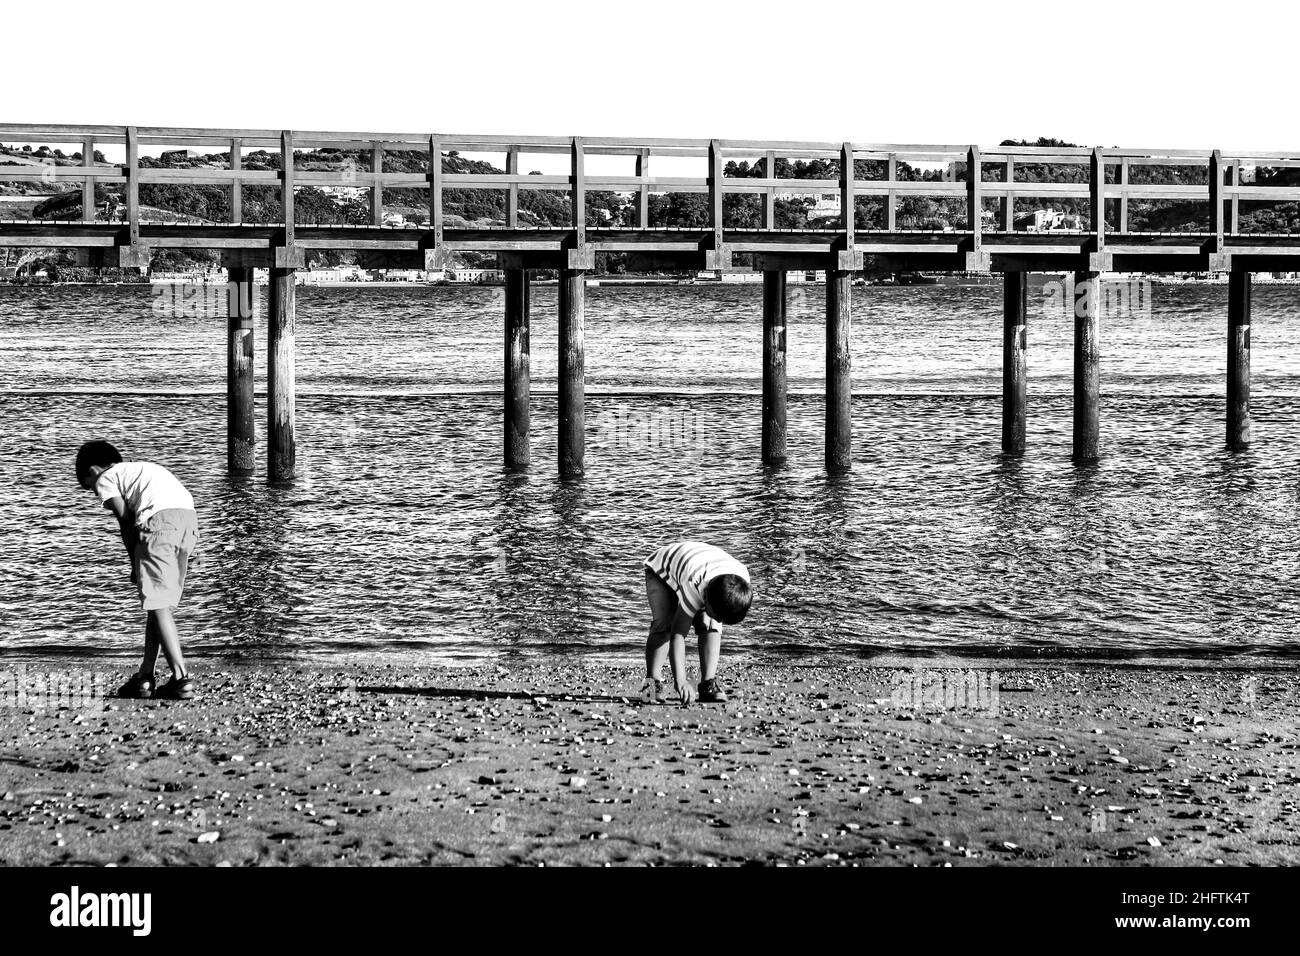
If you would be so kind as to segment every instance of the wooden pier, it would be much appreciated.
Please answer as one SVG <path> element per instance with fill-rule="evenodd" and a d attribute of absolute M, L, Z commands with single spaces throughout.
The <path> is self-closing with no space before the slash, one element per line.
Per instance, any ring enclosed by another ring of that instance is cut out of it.
<path fill-rule="evenodd" d="M 1230 300 L 1227 328 L 1227 446 L 1236 450 L 1249 444 L 1250 278 L 1255 271 L 1294 271 L 1300 264 L 1300 235 L 1240 230 L 1241 203 L 1300 202 L 1300 185 L 1252 185 L 1246 172 L 1300 168 L 1300 155 L 1183 150 L 798 142 L 684 139 L 467 135 L 92 126 L 0 125 L 0 143 L 77 144 L 81 161 L 0 166 L 0 180 L 67 184 L 81 192 L 81 219 L 0 221 L 0 246 L 74 248 L 83 264 L 146 269 L 155 250 L 219 250 L 234 288 L 248 288 L 253 267 L 271 269 L 265 328 L 268 359 L 267 475 L 275 481 L 293 477 L 295 466 L 295 276 L 313 250 L 353 250 L 372 267 L 441 269 L 453 252 L 495 253 L 506 274 L 503 387 L 506 467 L 529 466 L 529 270 L 559 270 L 559 471 L 564 476 L 581 475 L 584 465 L 584 287 L 599 252 L 628 254 L 630 268 L 727 269 L 742 255 L 763 273 L 763 345 L 762 458 L 773 466 L 786 459 L 786 271 L 826 270 L 825 464 L 830 473 L 851 468 L 851 281 L 865 263 L 890 271 L 989 271 L 1005 274 L 1003 453 L 1024 452 L 1028 365 L 1025 350 L 1028 273 L 1063 273 L 1075 275 L 1074 458 L 1089 463 L 1100 454 L 1100 284 L 1106 272 L 1228 272 Z M 228 323 L 228 462 L 233 474 L 253 471 L 253 297 L 232 293 Z M 220 186 L 230 197 L 230 221 L 151 221 L 141 215 L 140 187 L 151 184 Z M 368 189 L 370 222 L 364 225 L 312 224 L 295 215 L 295 189 Z M 1204 210 L 1204 231 L 1168 233 L 1130 230 L 1130 204 L 1155 201 L 1194 203 Z M 840 217 L 835 228 L 780 229 L 776 225 L 776 200 L 789 193 L 838 195 Z M 1046 198 L 1086 202 L 1089 220 L 1074 230 L 1030 231 L 1016 229 L 1015 203 Z M 486 227 L 446 221 L 444 197 L 450 189 L 497 189 L 504 197 L 502 224 Z M 899 205 L 910 196 L 965 201 L 965 228 L 900 228 Z M 690 228 L 649 224 L 652 195 L 695 192 L 707 196 L 708 223 Z M 533 189 L 567 194 L 568 222 L 545 226 L 521 224 L 520 194 Z M 611 226 L 589 221 L 586 198 L 593 190 L 631 195 L 637 210 L 637 226 Z M 388 225 L 384 213 L 385 189 L 427 190 L 427 223 Z M 228 156 L 222 166 L 164 166 L 142 161 L 141 149 L 163 147 Z M 275 189 L 281 213 L 277 222 L 246 222 L 243 202 L 252 189 Z M 502 156 L 500 172 L 448 172 L 453 151 Z M 343 150 L 369 156 L 369 170 L 309 168 L 311 157 Z M 780 160 L 824 160 L 837 178 L 780 178 Z M 737 195 L 758 197 L 761 225 L 728 223 L 725 200 Z M 124 216 L 105 219 L 95 207 L 95 186 L 103 184 L 124 195 Z M 567 156 L 564 174 L 522 174 L 522 157 Z M 622 156 L 632 171 L 614 176 L 589 174 L 590 157 Z M 385 170 L 388 153 L 428 157 L 420 172 Z M 653 170 L 686 158 L 704 166 L 701 176 L 661 176 Z M 1047 181 L 1022 175 L 1049 166 L 1078 168 L 1077 181 Z M 960 171 L 952 176 L 922 178 L 902 175 L 908 164 Z M 1137 172 L 1149 166 L 1181 171 L 1176 182 L 1154 183 Z M 728 160 L 762 163 L 761 176 L 728 174 Z M 276 168 L 245 166 L 253 152 L 278 156 Z"/>

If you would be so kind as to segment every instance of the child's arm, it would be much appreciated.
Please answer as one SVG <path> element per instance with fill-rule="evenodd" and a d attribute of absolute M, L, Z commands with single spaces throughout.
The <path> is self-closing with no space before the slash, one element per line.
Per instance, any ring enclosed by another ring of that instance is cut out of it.
<path fill-rule="evenodd" d="M 134 554 L 136 545 L 138 541 L 138 532 L 135 525 L 134 516 L 127 507 L 123 498 L 119 497 L 112 497 L 105 502 L 105 507 L 113 512 L 118 521 L 123 542 L 132 565 L 132 577 L 134 581 Z"/>
<path fill-rule="evenodd" d="M 672 672 L 681 702 L 686 706 L 695 700 L 695 689 L 688 683 L 685 667 L 685 638 L 692 625 L 693 616 L 679 609 L 675 616 L 672 627 L 669 653 Z"/>

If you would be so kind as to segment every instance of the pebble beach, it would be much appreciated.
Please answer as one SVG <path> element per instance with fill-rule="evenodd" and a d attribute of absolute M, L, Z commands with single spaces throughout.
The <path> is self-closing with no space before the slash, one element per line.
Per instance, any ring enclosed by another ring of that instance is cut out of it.
<path fill-rule="evenodd" d="M 66 704 L 10 694 L 0 712 L 0 848 L 5 863 L 27 865 L 818 865 L 1236 865 L 1300 863 L 1296 806 L 1300 767 L 1294 682 L 1286 670 L 1214 667 L 998 664 L 997 668 L 729 665 L 723 671 L 734 696 L 725 706 L 642 703 L 638 669 L 577 662 L 468 667 L 239 665 L 198 660 L 199 698 L 186 702 L 85 699 Z M 24 679 L 56 683 L 68 668 L 28 664 Z M 97 684 L 114 688 L 126 674 L 96 665 Z"/>

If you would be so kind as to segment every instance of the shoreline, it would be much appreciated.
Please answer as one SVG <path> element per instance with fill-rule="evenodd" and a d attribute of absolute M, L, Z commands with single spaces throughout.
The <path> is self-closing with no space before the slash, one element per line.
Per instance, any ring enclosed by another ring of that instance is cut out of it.
<path fill-rule="evenodd" d="M 585 283 L 590 287 L 682 287 L 686 286 L 727 287 L 762 284 L 755 279 L 737 280 L 701 279 L 685 277 L 643 277 L 624 279 L 617 274 L 589 274 Z M 463 281 L 389 280 L 355 281 L 312 281 L 306 279 L 300 283 L 303 287 L 335 289 L 402 288 L 504 288 L 504 281 L 474 282 Z M 959 274 L 943 274 L 933 282 L 905 283 L 886 281 L 859 280 L 858 284 L 871 287 L 912 289 L 931 287 L 946 288 L 1001 287 L 1000 274 L 964 277 Z M 52 282 L 24 282 L 0 281 L 0 288 L 53 288 L 77 286 L 130 287 L 152 288 L 160 284 L 176 284 L 187 280 L 167 279 L 103 282 L 68 281 Z M 1147 277 L 1153 286 L 1225 286 L 1227 278 L 1206 278 L 1184 279 L 1155 274 Z M 1273 279 L 1255 275 L 1254 284 L 1264 286 L 1299 286 L 1300 279 Z M 797 286 L 825 286 L 825 280 L 808 279 L 791 285 Z M 532 284 L 539 286 L 558 286 L 558 280 L 533 278 Z M 224 285 L 226 281 L 215 278 L 194 284 L 209 285 Z M 1110 281 L 1123 281 L 1117 272 Z M 1048 271 L 1040 275 L 1065 274 Z M 761 276 L 761 271 L 754 271 L 752 275 Z M 267 284 L 262 282 L 257 285 L 263 289 Z"/>
<path fill-rule="evenodd" d="M 1290 669 L 1132 667 L 998 661 L 996 674 L 967 662 L 946 670 L 925 659 L 908 667 L 744 664 L 724 659 L 722 678 L 736 694 L 725 707 L 641 704 L 639 668 L 576 662 L 443 666 L 244 665 L 195 659 L 200 699 L 184 703 L 85 699 L 63 710 L 17 706 L 11 695 L 0 712 L 6 745 L 0 767 L 0 824 L 8 864 L 516 864 L 1057 865 L 1294 864 L 1300 861 L 1296 811 L 1300 742 L 1293 723 L 1297 694 Z M 28 665 L 24 679 L 49 686 L 70 678 L 73 663 Z M 125 671 L 94 665 L 82 668 L 116 688 Z"/>
<path fill-rule="evenodd" d="M 903 649 L 858 654 L 827 646 L 803 654 L 763 655 L 733 646 L 726 651 L 726 665 L 755 668 L 774 667 L 793 671 L 842 667 L 894 671 L 918 668 L 948 671 L 976 669 L 1009 672 L 1025 670 L 1066 669 L 1082 673 L 1097 670 L 1159 670 L 1173 673 L 1211 671 L 1227 674 L 1294 673 L 1300 663 L 1300 655 L 1207 653 L 1199 655 L 1177 651 L 1165 656 L 1138 653 L 1088 656 L 1070 648 L 1043 654 L 984 654 Z M 186 660 L 209 669 L 255 669 L 302 667 L 314 670 L 366 665 L 423 670 L 467 671 L 499 665 L 501 650 L 476 648 L 457 653 L 440 655 L 429 646 L 385 647 L 363 650 L 298 649 L 288 645 L 281 651 L 214 651 L 204 648 L 186 649 Z M 0 646 L 0 676 L 8 666 L 134 667 L 140 656 L 140 647 L 133 643 L 111 648 L 87 648 L 72 646 Z M 546 660 L 573 666 L 624 668 L 643 654 L 641 645 L 602 650 L 576 646 L 570 651 L 512 649 L 512 664 L 525 668 L 543 666 Z"/>

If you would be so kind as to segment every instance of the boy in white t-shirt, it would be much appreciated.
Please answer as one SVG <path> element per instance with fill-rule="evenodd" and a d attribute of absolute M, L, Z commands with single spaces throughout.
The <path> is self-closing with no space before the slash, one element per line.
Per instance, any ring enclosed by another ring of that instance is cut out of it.
<path fill-rule="evenodd" d="M 147 616 L 144 657 L 139 671 L 119 691 L 119 697 L 192 699 L 195 687 L 186 670 L 173 614 L 181 599 L 190 556 L 197 543 L 197 518 L 192 497 L 178 479 L 164 467 L 146 462 L 124 462 L 116 447 L 105 441 L 85 442 L 76 456 L 76 473 L 80 486 L 97 494 L 103 505 L 117 516 L 123 541 L 132 563 L 131 582 L 135 585 Z M 154 672 L 159 648 L 172 670 L 171 680 L 155 689 Z"/>
<path fill-rule="evenodd" d="M 695 690 L 687 683 L 685 668 L 685 635 L 694 626 L 698 638 L 701 675 L 697 698 L 703 703 L 727 701 L 727 697 L 716 676 L 721 640 L 721 624 L 736 625 L 744 619 L 753 598 L 747 568 L 720 548 L 699 542 L 687 541 L 661 546 L 644 561 L 647 595 L 653 617 L 646 647 L 647 678 L 642 688 L 647 700 L 664 701 L 662 673 L 665 657 L 669 657 L 679 698 L 685 706 L 696 698 Z"/>

